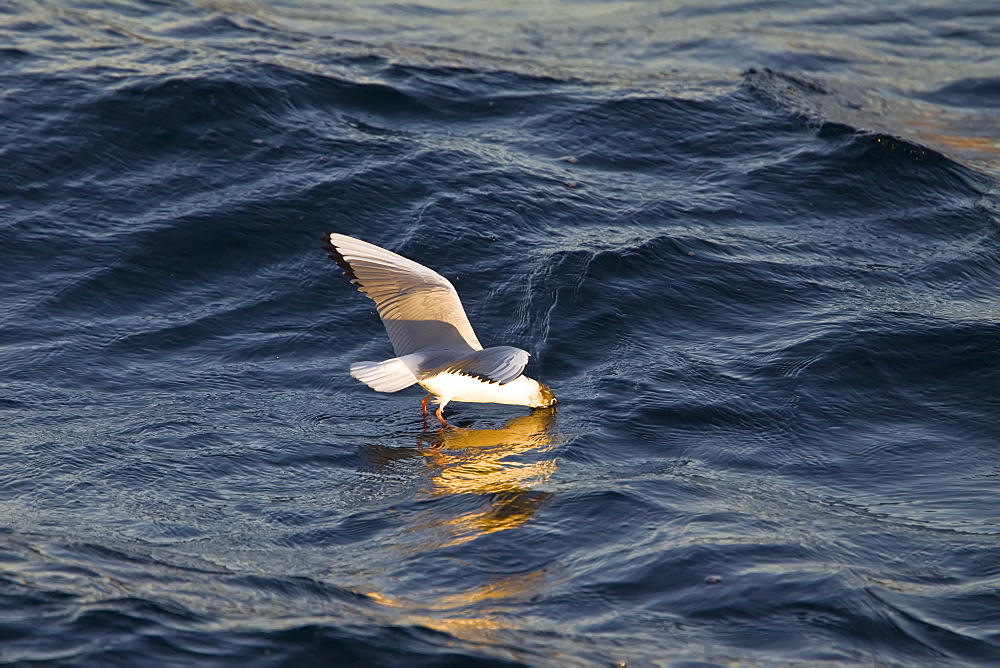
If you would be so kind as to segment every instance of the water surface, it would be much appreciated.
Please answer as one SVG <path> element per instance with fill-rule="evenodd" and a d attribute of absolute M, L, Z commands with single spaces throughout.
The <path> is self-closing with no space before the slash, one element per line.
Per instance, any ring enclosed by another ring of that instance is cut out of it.
<path fill-rule="evenodd" d="M 998 10 L 976 2 L 821 3 L 801 10 L 776 2 L 520 3 L 130 2 L 13 2 L 0 9 L 0 156 L 0 281 L 0 661 L 114 665 L 254 664 L 502 665 L 993 664 L 1000 660 L 1000 286 Z M 377 395 L 346 375 L 350 362 L 392 355 L 377 315 L 318 248 L 323 230 L 353 234 L 435 268 L 454 282 L 484 345 L 516 345 L 533 352 L 529 373 L 553 386 L 559 411 L 454 403 L 448 413 L 464 429 L 440 431 L 421 422 L 418 390 Z"/>

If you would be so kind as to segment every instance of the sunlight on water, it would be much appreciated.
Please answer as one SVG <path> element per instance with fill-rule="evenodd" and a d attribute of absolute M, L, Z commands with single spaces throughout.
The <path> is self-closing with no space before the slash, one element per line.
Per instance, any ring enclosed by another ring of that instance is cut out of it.
<path fill-rule="evenodd" d="M 392 549 L 400 551 L 392 559 L 402 562 L 419 554 L 455 547 L 494 533 L 514 529 L 531 520 L 553 494 L 534 489 L 544 485 L 556 471 L 556 459 L 537 459 L 549 454 L 567 439 L 556 430 L 555 411 L 542 409 L 511 419 L 501 427 L 488 429 L 448 428 L 426 434 L 420 438 L 429 473 L 427 485 L 418 493 L 417 498 L 438 499 L 452 495 L 461 495 L 477 501 L 474 508 L 466 509 L 470 504 L 447 506 L 454 514 L 443 513 L 439 504 L 417 514 L 409 525 L 400 529 L 408 538 Z M 490 631 L 522 627 L 513 611 L 517 603 L 539 593 L 546 582 L 546 568 L 500 577 L 467 589 L 443 590 L 436 597 L 432 588 L 419 597 L 398 596 L 376 591 L 362 592 L 383 605 L 400 611 L 399 623 L 420 625 L 475 642 L 492 642 L 497 639 Z"/>

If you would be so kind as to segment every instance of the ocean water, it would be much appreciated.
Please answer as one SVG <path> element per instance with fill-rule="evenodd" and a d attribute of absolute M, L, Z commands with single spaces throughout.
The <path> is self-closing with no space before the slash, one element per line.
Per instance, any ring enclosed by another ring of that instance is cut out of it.
<path fill-rule="evenodd" d="M 0 663 L 69 665 L 695 666 L 726 665 L 998 665 L 1000 646 L 1000 6 L 986 2 L 680 2 L 424 2 L 7 0 L 0 15 Z M 356 235 L 430 266 L 454 281 L 483 344 L 521 346 L 533 354 L 529 369 L 560 397 L 557 412 L 483 404 L 451 404 L 452 430 L 422 423 L 417 389 L 379 395 L 348 377 L 350 362 L 392 356 L 377 314 L 318 247 L 324 230 Z"/>

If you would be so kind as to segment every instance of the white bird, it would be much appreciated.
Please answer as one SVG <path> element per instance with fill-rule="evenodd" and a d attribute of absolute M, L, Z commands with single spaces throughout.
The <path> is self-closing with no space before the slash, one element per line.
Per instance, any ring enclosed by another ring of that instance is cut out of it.
<path fill-rule="evenodd" d="M 350 370 L 352 376 L 378 392 L 395 392 L 417 383 L 429 392 L 420 405 L 426 418 L 428 400 L 434 397 L 438 405 L 435 414 L 444 426 L 448 424 L 441 411 L 451 401 L 521 405 L 537 408 L 554 406 L 557 401 L 550 388 L 522 374 L 530 354 L 519 348 L 504 346 L 483 349 L 472 328 L 455 288 L 446 278 L 426 267 L 380 247 L 346 235 L 331 233 L 325 235 L 323 248 L 358 288 L 374 302 L 397 356 L 380 362 L 365 361 L 352 364 Z"/>

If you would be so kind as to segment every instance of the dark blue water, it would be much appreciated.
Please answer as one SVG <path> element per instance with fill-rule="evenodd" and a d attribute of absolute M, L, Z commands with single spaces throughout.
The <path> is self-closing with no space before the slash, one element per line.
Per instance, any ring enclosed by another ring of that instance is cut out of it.
<path fill-rule="evenodd" d="M 794 3 L 380 3 L 16 0 L 0 7 L 0 662 L 87 665 L 689 665 L 767 664 L 996 665 L 1000 660 L 1000 81 L 1000 6 L 979 2 L 824 3 L 793 10 Z M 529 371 L 557 392 L 558 413 L 484 404 L 452 404 L 448 415 L 463 431 L 424 428 L 417 389 L 378 395 L 347 376 L 350 362 L 392 355 L 378 316 L 318 248 L 321 231 L 351 233 L 429 265 L 454 281 L 484 345 L 517 345 L 534 353 Z"/>

